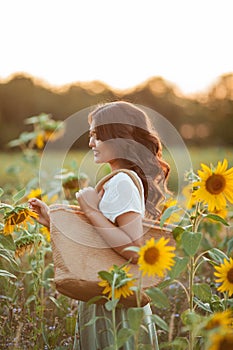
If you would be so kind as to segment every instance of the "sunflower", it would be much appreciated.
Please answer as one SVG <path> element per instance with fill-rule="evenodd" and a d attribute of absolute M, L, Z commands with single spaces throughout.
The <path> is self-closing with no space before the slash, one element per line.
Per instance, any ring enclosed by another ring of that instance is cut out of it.
<path fill-rule="evenodd" d="M 217 333 L 212 334 L 211 338 L 211 342 L 210 346 L 207 347 L 207 350 L 232 350 L 233 348 L 233 334 L 232 330 L 228 330 L 228 331 Z"/>
<path fill-rule="evenodd" d="M 226 310 L 222 312 L 217 312 L 212 315 L 208 318 L 207 322 L 204 328 L 209 331 L 219 327 L 225 327 L 227 328 L 232 326 L 233 322 L 232 311 L 230 310 Z"/>
<path fill-rule="evenodd" d="M 40 232 L 44 235 L 47 241 L 50 242 L 51 241 L 50 232 L 48 228 L 44 226 L 40 228 Z"/>
<path fill-rule="evenodd" d="M 214 169 L 209 168 L 206 164 L 201 164 L 202 170 L 197 171 L 200 178 L 200 181 L 195 182 L 193 185 L 198 187 L 195 193 L 196 199 L 202 201 L 207 204 L 210 212 L 215 210 L 219 210 L 226 207 L 227 201 L 233 204 L 233 167 L 227 170 L 228 164 L 227 160 L 225 158 L 222 164 L 219 160 L 217 167 Z"/>
<path fill-rule="evenodd" d="M 42 149 L 44 146 L 44 136 L 43 132 L 39 132 L 36 136 L 35 143 L 38 149 Z"/>
<path fill-rule="evenodd" d="M 16 206 L 16 207 L 5 214 L 4 221 L 4 226 L 3 233 L 6 235 L 11 234 L 18 225 L 22 225 L 26 230 L 27 228 L 27 224 L 28 222 L 33 223 L 33 222 L 32 218 L 36 219 L 38 216 L 36 213 L 23 206 Z"/>
<path fill-rule="evenodd" d="M 119 300 L 122 295 L 125 299 L 126 298 L 134 293 L 133 292 L 130 288 L 134 285 L 134 279 L 132 278 L 132 274 L 128 273 L 130 267 L 125 266 L 121 267 L 120 268 L 114 265 L 109 270 L 109 271 L 111 275 L 111 281 L 107 280 L 100 276 L 102 280 L 102 281 L 98 283 L 99 286 L 104 287 L 103 294 L 108 294 L 108 299 L 112 298 L 113 285 L 112 285 L 114 273 L 116 278 L 114 288 L 114 298 Z"/>
<path fill-rule="evenodd" d="M 150 276 L 157 275 L 163 277 L 166 269 L 169 271 L 175 262 L 173 258 L 176 255 L 172 251 L 176 248 L 168 245 L 169 239 L 164 239 L 166 238 L 162 237 L 157 241 L 153 238 L 147 241 L 145 245 L 140 248 L 139 253 L 138 266 L 139 264 L 139 270 L 143 270 L 142 271 L 143 276 L 147 274 Z"/>
<path fill-rule="evenodd" d="M 214 275 L 218 278 L 214 281 L 216 281 L 216 283 L 221 283 L 221 284 L 218 288 L 217 287 L 218 291 L 223 292 L 227 291 L 229 294 L 230 297 L 233 293 L 233 260 L 231 257 L 230 260 L 224 259 L 224 263 L 223 263 L 219 266 L 215 266 L 216 273 L 215 271 Z"/>
<path fill-rule="evenodd" d="M 27 199 L 34 198 L 42 199 L 42 190 L 39 188 L 35 188 L 37 189 L 32 189 L 28 195 L 27 194 Z"/>

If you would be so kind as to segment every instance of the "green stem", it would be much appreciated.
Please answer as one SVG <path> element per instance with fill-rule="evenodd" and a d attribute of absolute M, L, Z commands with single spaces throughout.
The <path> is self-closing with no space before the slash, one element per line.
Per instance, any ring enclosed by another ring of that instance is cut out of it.
<path fill-rule="evenodd" d="M 114 345 L 115 350 L 118 350 L 117 332 L 116 325 L 116 311 L 115 313 L 116 307 L 114 306 L 112 310 L 112 319 L 113 329 Z M 112 299 L 114 305 L 115 299 L 115 288 L 116 276 L 114 273 L 113 277 L 112 288 Z"/>
<path fill-rule="evenodd" d="M 190 267 L 189 284 L 189 305 L 190 311 L 193 311 L 193 301 L 194 295 L 193 291 L 194 275 L 194 258 L 192 257 L 190 257 Z"/>
<path fill-rule="evenodd" d="M 173 282 L 175 282 L 180 285 L 185 292 L 188 302 L 188 304 L 190 299 L 188 291 L 184 285 L 183 283 L 178 280 L 175 279 Z"/>
<path fill-rule="evenodd" d="M 193 303 L 194 297 L 193 289 L 194 279 L 194 257 L 190 257 L 190 266 L 189 283 L 189 304 L 190 312 L 193 312 L 194 308 L 194 301 Z M 192 350 L 193 350 L 194 346 L 194 336 L 193 329 L 192 327 L 189 333 L 189 349 Z"/>
<path fill-rule="evenodd" d="M 140 271 L 138 282 L 138 288 L 136 292 L 136 297 L 137 307 L 140 308 L 141 306 L 141 297 L 142 281 L 142 271 Z"/>

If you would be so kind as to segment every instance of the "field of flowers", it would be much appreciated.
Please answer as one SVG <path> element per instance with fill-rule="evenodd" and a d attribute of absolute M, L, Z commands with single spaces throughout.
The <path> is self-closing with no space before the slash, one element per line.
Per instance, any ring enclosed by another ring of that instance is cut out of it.
<path fill-rule="evenodd" d="M 186 178 L 187 184 L 182 190 L 183 197 L 177 200 L 170 195 L 163 204 L 160 225 L 171 224 L 175 247 L 163 238 L 158 240 L 150 239 L 141 249 L 131 248 L 139 253 L 138 266 L 141 274 L 136 283 L 127 266 L 109 266 L 109 271 L 99 271 L 100 284 L 103 288 L 103 296 L 106 300 L 106 309 L 112 312 L 112 326 L 113 344 L 108 350 L 118 350 L 128 338 L 135 337 L 135 349 L 153 349 L 140 343 L 138 335 L 143 323 L 140 301 L 141 289 L 141 281 L 146 275 L 163 278 L 161 283 L 144 291 L 150 297 L 153 314 L 150 320 L 156 324 L 160 349 L 194 350 L 233 350 L 233 238 L 232 234 L 233 172 L 230 162 L 231 151 L 221 150 L 222 157 L 212 161 L 213 153 L 198 151 L 197 160 L 191 155 L 194 165 L 194 170 L 187 169 Z M 49 230 L 37 223 L 35 213 L 31 211 L 28 205 L 28 199 L 35 197 L 42 199 L 48 204 L 58 203 L 77 204 L 73 194 L 88 183 L 88 175 L 77 173 L 80 155 L 76 155 L 76 161 L 67 159 L 67 167 L 62 169 L 55 177 L 50 191 L 44 192 L 40 187 L 38 170 L 44 146 L 48 140 L 53 141 L 62 135 L 62 124 L 53 120 L 47 114 L 29 118 L 26 122 L 33 127 L 33 131 L 21 134 L 19 138 L 10 142 L 9 146 L 21 151 L 6 157 L 1 166 L 0 211 L 0 349 L 76 349 L 78 334 L 76 327 L 78 301 L 69 298 L 57 292 L 54 282 L 54 269 Z M 133 293 L 137 296 L 137 307 L 128 309 L 129 328 L 115 324 L 115 313 L 120 297 L 127 297 Z M 62 181 L 63 194 L 59 186 Z"/>

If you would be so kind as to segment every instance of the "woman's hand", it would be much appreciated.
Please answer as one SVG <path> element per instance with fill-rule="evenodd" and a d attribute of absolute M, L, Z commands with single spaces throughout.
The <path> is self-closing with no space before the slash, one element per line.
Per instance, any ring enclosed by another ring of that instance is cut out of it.
<path fill-rule="evenodd" d="M 84 213 L 88 216 L 88 214 L 95 211 L 99 211 L 98 206 L 100 200 L 102 195 L 102 191 L 98 193 L 97 192 L 94 188 L 90 187 L 88 187 L 81 190 L 75 194 L 80 206 L 80 207 Z"/>
<path fill-rule="evenodd" d="M 37 221 L 41 224 L 49 228 L 50 224 L 49 212 L 49 208 L 46 203 L 36 198 L 32 198 L 28 201 L 30 209 L 37 213 L 38 214 L 38 218 Z"/>

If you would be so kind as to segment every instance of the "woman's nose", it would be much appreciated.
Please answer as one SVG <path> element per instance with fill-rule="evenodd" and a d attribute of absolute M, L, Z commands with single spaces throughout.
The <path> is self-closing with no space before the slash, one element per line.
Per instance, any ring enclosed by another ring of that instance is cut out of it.
<path fill-rule="evenodd" d="M 95 139 L 92 135 L 89 140 L 89 147 L 91 147 L 95 146 Z"/>

